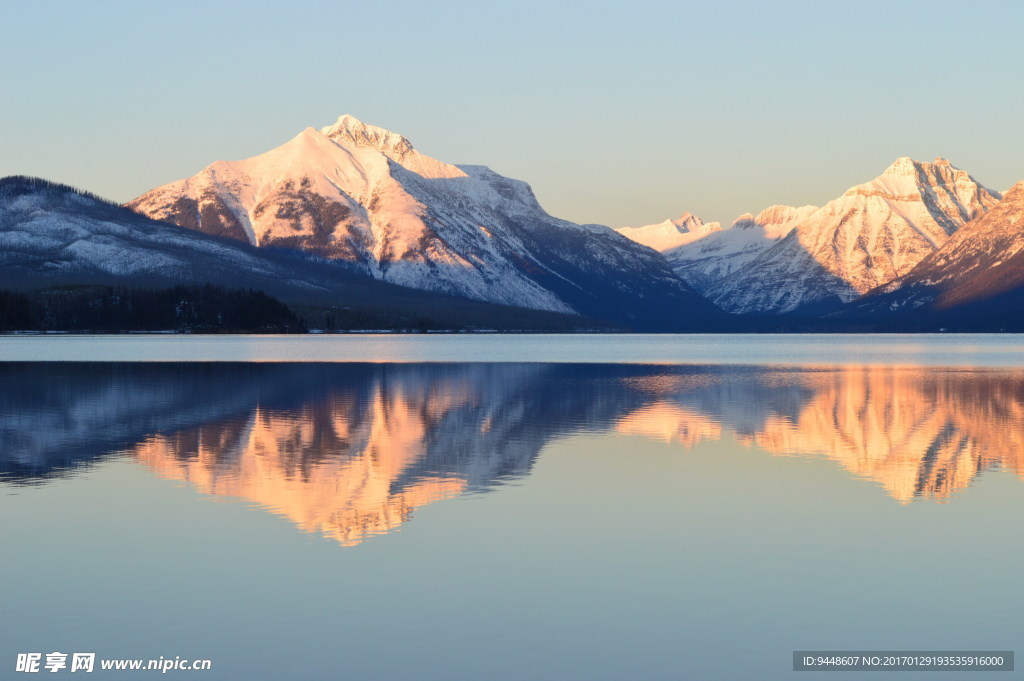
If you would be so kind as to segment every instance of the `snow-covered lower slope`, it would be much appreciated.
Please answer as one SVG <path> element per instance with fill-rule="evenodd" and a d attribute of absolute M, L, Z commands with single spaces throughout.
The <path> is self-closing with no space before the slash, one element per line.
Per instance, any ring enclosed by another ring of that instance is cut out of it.
<path fill-rule="evenodd" d="M 404 137 L 346 116 L 319 131 L 309 127 L 283 146 L 244 161 L 214 163 L 193 177 L 153 189 L 128 205 L 150 216 L 202 232 L 229 236 L 259 246 L 284 246 L 351 263 L 370 276 L 404 286 L 459 295 L 472 299 L 545 310 L 574 312 L 631 324 L 641 319 L 696 320 L 719 313 L 677 277 L 662 257 L 603 226 L 576 224 L 551 217 L 540 207 L 527 183 L 506 178 L 482 166 L 453 166 L 418 153 Z"/>
<path fill-rule="evenodd" d="M 170 224 L 157 222 L 74 189 L 34 178 L 10 177 L 0 180 L 0 278 L 8 285 L 39 281 L 52 284 L 142 280 L 165 282 L 209 281 L 218 282 L 237 280 L 240 286 L 258 279 L 291 280 L 296 273 L 250 248 L 225 240 L 192 233 Z M 317 286 L 312 282 L 295 281 L 296 285 L 314 290 Z"/>

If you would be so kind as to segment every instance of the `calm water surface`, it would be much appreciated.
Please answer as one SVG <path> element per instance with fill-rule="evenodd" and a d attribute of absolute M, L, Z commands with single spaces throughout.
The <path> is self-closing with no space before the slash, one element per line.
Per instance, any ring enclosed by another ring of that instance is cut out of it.
<path fill-rule="evenodd" d="M 433 335 L 373 334 L 341 335 L 261 336 L 215 336 L 137 335 L 93 336 L 0 336 L 0 361 L 252 361 L 305 362 L 534 362 L 567 363 L 833 365 L 844 364 L 951 366 L 1024 366 L 1024 334 L 874 334 L 785 334 L 543 335 L 437 334 Z"/>
<path fill-rule="evenodd" d="M 566 347 L 542 348 L 541 337 L 356 338 L 354 350 L 326 337 L 290 346 L 360 358 L 351 362 L 218 362 L 234 343 L 236 359 L 279 359 L 292 339 L 256 338 L 0 338 L 2 357 L 93 360 L 0 363 L 0 511 L 3 515 L 0 668 L 12 672 L 17 652 L 92 651 L 105 658 L 209 657 L 212 672 L 169 672 L 169 676 L 217 679 L 832 679 L 834 675 L 790 672 L 793 649 L 1021 650 L 1024 483 L 1024 365 L 1010 360 L 1022 350 L 1015 337 L 881 337 L 833 341 L 833 358 L 860 357 L 861 362 L 827 361 L 825 337 L 735 337 L 576 338 L 574 362 L 522 362 L 538 353 L 558 356 Z M 134 359 L 154 349 L 190 362 L 104 362 L 107 352 Z M 469 361 L 419 361 L 460 348 L 471 348 Z M 943 673 L 942 679 L 1013 678 L 1014 674 Z M 681 362 L 680 338 L 704 354 Z M 522 357 L 477 362 L 520 345 Z M 108 678 L 144 678 L 157 672 L 108 672 Z"/>

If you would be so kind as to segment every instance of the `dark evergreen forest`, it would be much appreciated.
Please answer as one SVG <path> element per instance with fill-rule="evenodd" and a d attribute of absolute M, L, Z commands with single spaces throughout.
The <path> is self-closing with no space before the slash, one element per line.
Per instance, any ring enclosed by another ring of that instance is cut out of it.
<path fill-rule="evenodd" d="M 180 285 L 171 288 L 159 289 L 95 286 L 50 289 L 27 294 L 0 290 L 0 331 L 30 330 L 89 331 L 121 332 L 128 331 L 174 331 L 186 333 L 301 333 L 306 331 L 304 324 L 288 306 L 263 292 L 251 289 L 232 289 L 211 285 Z"/>

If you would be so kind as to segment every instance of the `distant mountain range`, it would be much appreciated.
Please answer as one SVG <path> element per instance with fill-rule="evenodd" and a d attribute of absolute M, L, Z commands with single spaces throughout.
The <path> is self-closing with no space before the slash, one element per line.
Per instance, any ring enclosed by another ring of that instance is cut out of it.
<path fill-rule="evenodd" d="M 772 206 L 755 217 L 748 214 L 738 218 L 729 230 L 718 229 L 715 223 L 703 225 L 692 215 L 676 243 L 664 238 L 665 224 L 618 231 L 662 252 L 678 274 L 724 309 L 736 313 L 783 313 L 820 309 L 826 305 L 849 302 L 872 289 L 906 274 L 924 258 L 939 249 L 960 226 L 983 214 L 1000 200 L 1000 194 L 982 187 L 970 175 L 941 158 L 930 164 L 901 157 L 874 180 L 854 187 L 821 208 Z"/>
<path fill-rule="evenodd" d="M 822 207 L 773 206 L 738 218 L 727 229 L 689 214 L 654 225 L 619 228 L 576 224 L 547 215 L 526 183 L 506 178 L 483 166 L 450 165 L 419 153 L 405 137 L 347 116 L 320 130 L 308 128 L 279 148 L 243 161 L 213 163 L 197 175 L 152 190 L 121 207 L 81 191 L 32 178 L 5 178 L 0 184 L 0 288 L 25 290 L 96 283 L 141 286 L 204 282 L 263 290 L 315 317 L 345 318 L 340 328 L 492 328 L 498 330 L 630 329 L 639 331 L 889 329 L 927 330 L 954 321 L 961 330 L 1024 327 L 1024 277 L 1016 249 L 1022 238 L 1020 184 L 1003 197 L 942 158 L 928 163 L 900 157 L 876 179 L 853 187 Z"/>

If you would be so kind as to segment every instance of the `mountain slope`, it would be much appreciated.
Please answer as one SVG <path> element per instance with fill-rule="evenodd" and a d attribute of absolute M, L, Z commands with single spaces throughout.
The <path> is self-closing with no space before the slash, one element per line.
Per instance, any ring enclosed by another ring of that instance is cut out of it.
<path fill-rule="evenodd" d="M 593 328 L 594 323 L 567 315 L 510 308 L 396 286 L 348 271 L 340 265 L 295 252 L 257 249 L 236 241 L 204 234 L 154 220 L 76 189 L 34 178 L 12 177 L 0 179 L 0 287 L 24 291 L 70 285 L 119 285 L 151 288 L 184 283 L 208 283 L 260 289 L 293 305 L 339 309 L 335 315 L 359 327 L 380 328 L 426 324 L 429 328 L 479 326 L 487 328 L 546 328 L 550 329 Z"/>
<path fill-rule="evenodd" d="M 220 239 L 194 234 L 171 225 L 150 220 L 131 211 L 68 187 L 33 178 L 10 177 L 0 180 L 0 277 L 6 285 L 40 283 L 44 284 L 85 283 L 142 279 L 163 283 L 195 280 L 195 275 L 200 272 L 212 283 L 237 278 L 242 272 L 252 279 L 271 278 L 287 282 L 290 274 L 281 264 L 251 249 Z M 294 285 L 314 289 L 313 282 L 293 281 Z"/>
<path fill-rule="evenodd" d="M 675 272 L 688 283 L 706 296 L 714 297 L 730 277 L 779 240 L 787 235 L 798 222 L 818 209 L 813 206 L 795 207 L 776 205 L 762 210 L 756 217 L 748 213 L 738 217 L 728 229 L 710 232 L 701 238 L 693 240 L 662 252 Z"/>
<path fill-rule="evenodd" d="M 998 315 L 998 324 L 1021 326 L 1019 314 L 1024 308 L 1024 181 L 1009 189 L 999 203 L 962 227 L 937 251 L 924 259 L 906 275 L 876 289 L 849 306 L 842 316 L 901 315 L 909 319 L 928 317 L 947 318 L 965 318 Z"/>
<path fill-rule="evenodd" d="M 965 222 L 983 213 L 998 201 L 999 195 L 978 184 L 970 175 L 941 159 L 929 164 L 901 157 L 875 180 L 856 186 L 799 222 L 788 235 L 759 255 L 723 286 L 713 300 L 733 312 L 787 312 L 832 301 L 849 301 L 871 289 L 899 277 L 937 249 Z"/>
<path fill-rule="evenodd" d="M 674 324 L 717 316 L 719 312 L 676 277 L 662 257 L 603 226 L 575 224 L 549 216 L 537 202 L 529 186 L 480 166 L 453 166 L 418 153 L 404 137 L 344 115 L 335 124 L 317 131 L 309 127 L 283 146 L 244 161 L 214 163 L 196 176 L 154 189 L 131 202 L 129 206 L 152 217 L 206 233 L 224 235 L 259 246 L 282 246 L 299 249 L 344 262 L 375 278 L 413 288 L 437 291 L 479 300 L 559 312 L 575 312 L 631 325 Z"/>
<path fill-rule="evenodd" d="M 821 208 L 772 206 L 755 217 L 748 214 L 737 219 L 729 229 L 711 231 L 686 239 L 653 241 L 653 237 L 665 231 L 663 225 L 619 230 L 624 234 L 660 249 L 678 275 L 725 310 L 736 313 L 776 313 L 803 310 L 849 301 L 873 288 L 901 276 L 939 247 L 964 223 L 981 214 L 997 202 L 1000 196 L 977 183 L 970 175 L 941 158 L 930 164 L 900 157 L 876 179 L 854 187 Z"/>

